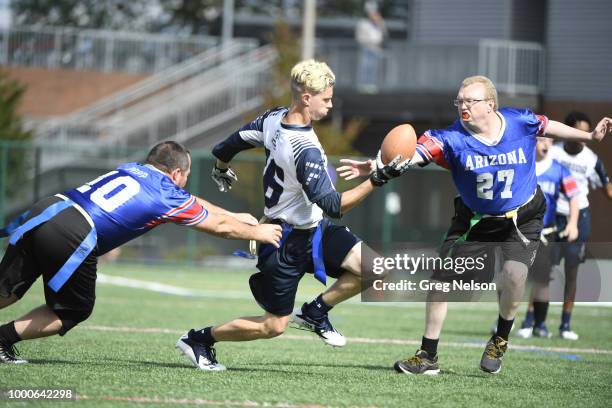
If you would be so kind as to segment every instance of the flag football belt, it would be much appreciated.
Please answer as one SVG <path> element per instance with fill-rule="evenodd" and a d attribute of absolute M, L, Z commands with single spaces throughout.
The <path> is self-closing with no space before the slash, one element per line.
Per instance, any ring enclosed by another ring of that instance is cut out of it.
<path fill-rule="evenodd" d="M 556 226 L 551 226 L 553 227 L 544 228 L 541 233 L 540 237 L 540 241 L 545 245 L 548 245 L 549 241 L 547 237 L 548 236 L 558 231 Z"/>
<path fill-rule="evenodd" d="M 518 215 L 519 210 L 529 204 L 535 196 L 535 192 L 527 201 L 520 206 L 512 210 L 508 211 L 503 214 L 495 215 L 474 213 L 472 217 L 469 222 L 469 226 L 466 232 L 461 236 L 457 239 L 453 245 L 459 245 L 465 242 L 470 232 L 482 219 L 489 218 L 511 219 L 519 237 L 525 246 L 529 245 L 529 241 L 520 230 L 517 223 Z"/>
<path fill-rule="evenodd" d="M 48 285 L 54 292 L 58 292 L 84 260 L 93 250 L 96 246 L 97 242 L 97 233 L 92 219 L 79 205 L 68 198 L 60 194 L 54 196 L 64 200 L 55 203 L 46 208 L 44 211 L 22 224 L 21 223 L 28 215 L 30 211 L 26 211 L 4 228 L 4 236 L 9 236 L 9 244 L 14 245 L 29 231 L 48 221 L 67 208 L 73 207 L 80 212 L 91 226 L 91 230 L 85 238 L 55 275 L 48 281 Z"/>
<path fill-rule="evenodd" d="M 259 224 L 270 222 L 279 224 L 282 228 L 282 236 L 278 246 L 282 246 L 283 242 L 293 229 L 299 229 L 304 230 L 316 228 L 312 241 L 312 254 L 315 278 L 325 285 L 327 276 L 324 263 L 323 252 L 323 243 L 322 239 L 323 235 L 322 226 L 322 222 L 320 221 L 314 225 L 311 224 L 307 226 L 294 226 L 278 220 L 271 220 L 264 216 L 259 220 Z M 250 253 L 253 257 L 257 257 L 257 241 L 253 240 L 249 240 L 249 249 Z M 272 245 L 268 245 L 262 249 L 261 256 L 266 257 L 277 249 Z"/>

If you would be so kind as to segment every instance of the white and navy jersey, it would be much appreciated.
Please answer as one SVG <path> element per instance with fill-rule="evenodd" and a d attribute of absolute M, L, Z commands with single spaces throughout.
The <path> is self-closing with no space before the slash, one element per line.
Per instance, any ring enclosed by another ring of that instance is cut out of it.
<path fill-rule="evenodd" d="M 569 169 L 577 183 L 578 189 L 579 208 L 582 209 L 589 207 L 588 195 L 589 191 L 589 187 L 594 189 L 604 187 L 608 184 L 609 180 L 608 176 L 602 162 L 592 150 L 585 146 L 580 153 L 573 155 L 566 152 L 562 143 L 557 143 L 551 147 L 549 154 L 552 158 L 556 160 Z M 565 197 L 561 196 L 557 203 L 557 212 L 564 215 L 569 215 L 569 202 Z"/>
<path fill-rule="evenodd" d="M 63 193 L 83 208 L 92 219 L 97 232 L 98 256 L 141 235 L 160 224 L 170 222 L 190 226 L 198 224 L 207 217 L 208 211 L 202 207 L 196 198 L 172 182 L 168 176 L 152 166 L 135 163 L 127 163 L 108 173 L 78 188 Z"/>
<path fill-rule="evenodd" d="M 281 220 L 286 223 L 301 227 L 315 226 L 323 217 L 323 208 L 327 214 L 333 217 L 339 217 L 340 194 L 336 191 L 327 172 L 327 159 L 315 133 L 311 125 L 299 126 L 285 124 L 281 121 L 288 111 L 288 108 L 276 108 L 266 112 L 256 119 L 244 126 L 225 140 L 214 147 L 213 155 L 223 162 L 229 162 L 240 151 L 253 147 L 264 146 L 266 155 L 266 164 L 263 175 L 263 186 L 265 205 L 264 213 L 267 218 Z"/>
<path fill-rule="evenodd" d="M 546 212 L 543 219 L 544 227 L 550 227 L 555 224 L 557 201 L 561 195 L 567 199 L 571 199 L 578 195 L 578 188 L 575 180 L 568 169 L 555 160 L 549 157 L 536 163 L 536 169 L 537 181 L 544 195 L 546 202 Z"/>
<path fill-rule="evenodd" d="M 474 213 L 500 215 L 519 207 L 529 201 L 536 191 L 537 183 L 535 171 L 535 151 L 536 137 L 543 134 L 548 121 L 545 116 L 537 115 L 526 109 L 522 110 L 506 108 L 498 110 L 503 125 L 496 140 L 489 141 L 471 133 L 459 119 L 446 129 L 440 130 L 428 130 L 418 140 L 416 150 L 425 164 L 433 161 L 451 171 L 454 183 L 463 201 Z"/>

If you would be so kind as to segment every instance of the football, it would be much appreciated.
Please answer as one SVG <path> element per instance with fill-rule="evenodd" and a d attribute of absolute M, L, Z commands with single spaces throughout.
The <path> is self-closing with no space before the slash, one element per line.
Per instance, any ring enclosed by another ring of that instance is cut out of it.
<path fill-rule="evenodd" d="M 395 127 L 390 131 L 386 135 L 381 146 L 381 158 L 384 164 L 387 164 L 391 161 L 398 155 L 402 155 L 402 160 L 411 159 L 415 151 L 417 139 L 414 128 L 409 124 L 403 124 Z"/>

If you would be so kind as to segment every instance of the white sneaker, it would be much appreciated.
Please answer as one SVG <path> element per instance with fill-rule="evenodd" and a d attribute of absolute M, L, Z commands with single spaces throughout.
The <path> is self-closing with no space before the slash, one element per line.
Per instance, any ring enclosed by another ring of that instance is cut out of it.
<path fill-rule="evenodd" d="M 564 331 L 560 331 L 560 336 L 561 338 L 566 340 L 570 340 L 574 341 L 579 339 L 579 335 L 576 333 L 570 330 L 562 330 Z"/>
<path fill-rule="evenodd" d="M 19 354 L 14 345 L 8 346 L 0 342 L 0 363 L 19 364 L 26 364 L 29 362 L 22 358 L 18 357 Z"/>
<path fill-rule="evenodd" d="M 517 331 L 516 336 L 524 339 L 531 338 L 533 334 L 533 328 L 529 327 L 525 328 L 522 328 Z"/>
<path fill-rule="evenodd" d="M 301 308 L 293 311 L 292 318 L 293 327 L 298 329 L 310 331 L 318 335 L 319 337 L 324 343 L 334 347 L 342 347 L 346 345 L 346 339 L 340 332 L 335 329 L 329 320 L 327 314 L 321 320 L 314 320 L 303 312 L 304 307 L 306 304 Z"/>
<path fill-rule="evenodd" d="M 215 350 L 213 347 L 205 344 L 199 343 L 190 339 L 187 332 L 179 338 L 176 344 L 176 348 L 180 350 L 195 366 L 201 370 L 208 371 L 225 371 L 226 367 L 223 365 L 218 363 L 216 359 Z"/>

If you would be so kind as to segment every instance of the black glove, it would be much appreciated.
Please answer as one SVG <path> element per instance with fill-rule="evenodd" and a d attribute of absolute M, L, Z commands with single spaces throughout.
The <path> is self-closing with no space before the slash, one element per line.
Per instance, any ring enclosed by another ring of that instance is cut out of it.
<path fill-rule="evenodd" d="M 226 169 L 221 169 L 214 165 L 211 175 L 213 180 L 217 185 L 220 192 L 226 192 L 230 190 L 233 182 L 237 181 L 237 176 L 235 172 L 229 167 Z"/>
<path fill-rule="evenodd" d="M 370 175 L 370 179 L 373 185 L 378 187 L 387 183 L 390 179 L 398 177 L 407 171 L 410 166 L 410 159 L 403 161 L 401 155 L 396 156 L 392 161 L 385 165 L 382 161 L 381 156 L 381 152 L 379 149 L 376 159 L 376 168 Z"/>

